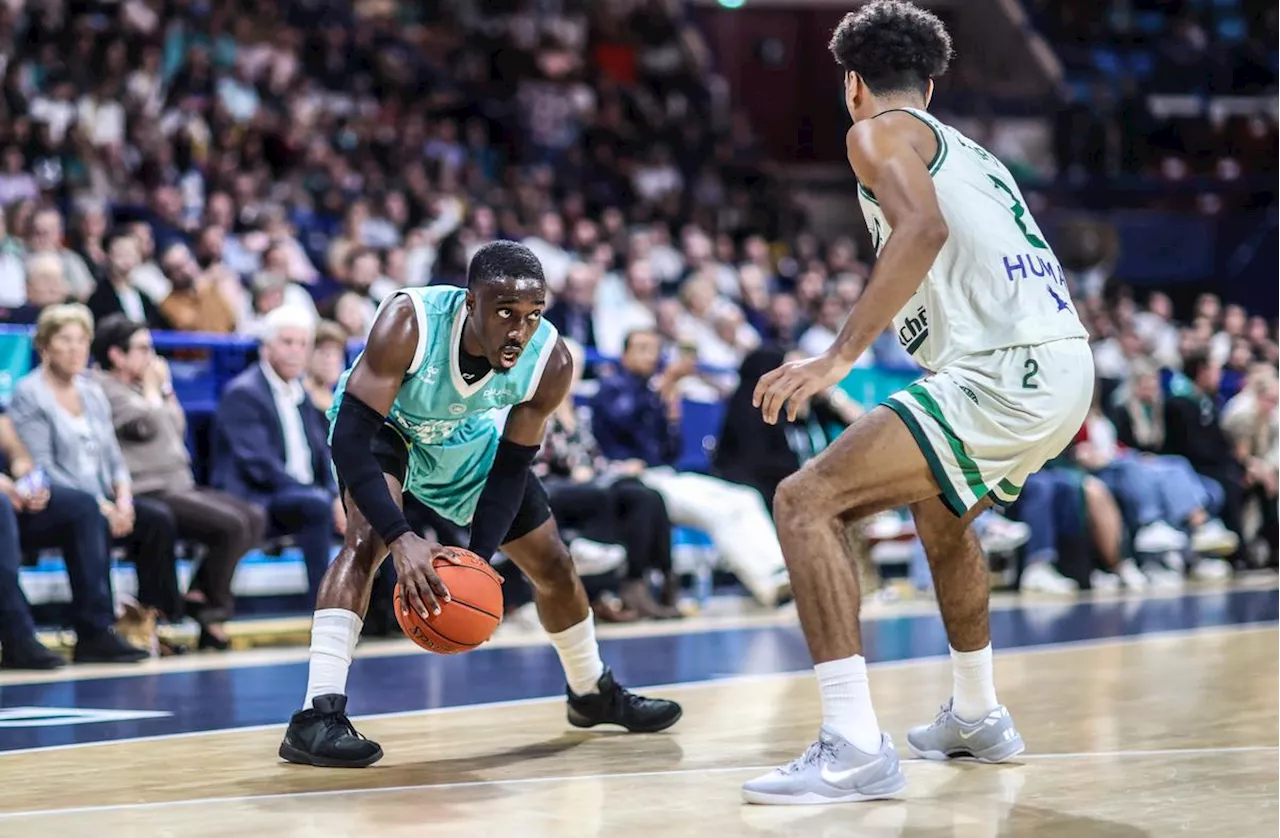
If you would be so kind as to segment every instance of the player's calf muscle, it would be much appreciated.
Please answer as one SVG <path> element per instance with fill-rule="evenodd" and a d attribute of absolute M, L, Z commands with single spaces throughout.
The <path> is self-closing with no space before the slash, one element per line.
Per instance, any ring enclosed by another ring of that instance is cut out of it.
<path fill-rule="evenodd" d="M 327 571 L 318 593 L 317 609 L 339 608 L 363 615 L 368 607 L 374 575 L 388 554 L 388 550 L 367 522 L 360 521 L 358 525 L 349 527 L 342 547 Z"/>

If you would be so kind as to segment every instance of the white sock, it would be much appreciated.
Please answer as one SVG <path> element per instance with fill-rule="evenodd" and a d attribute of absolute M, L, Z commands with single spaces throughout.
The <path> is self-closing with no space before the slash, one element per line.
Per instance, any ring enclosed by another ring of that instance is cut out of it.
<path fill-rule="evenodd" d="M 962 720 L 973 722 L 981 719 L 998 706 L 998 702 L 994 685 L 992 648 L 989 643 L 985 648 L 970 652 L 960 652 L 951 647 L 950 651 L 953 667 L 953 713 Z"/>
<path fill-rule="evenodd" d="M 585 620 L 558 633 L 548 633 L 555 648 L 565 673 L 568 685 L 575 695 L 584 695 L 597 692 L 597 683 L 604 671 L 604 665 L 600 656 L 595 635 L 593 617 L 589 614 Z"/>
<path fill-rule="evenodd" d="M 314 698 L 321 695 L 336 694 L 345 695 L 346 682 L 352 657 L 360 636 L 362 621 L 355 613 L 344 609 L 322 609 L 314 612 L 311 638 L 308 683 L 302 709 L 310 709 Z"/>
<path fill-rule="evenodd" d="M 816 664 L 814 668 L 820 690 L 824 725 L 833 730 L 863 752 L 878 754 L 881 742 L 881 733 L 871 699 L 865 658 L 859 654 L 847 658 Z"/>

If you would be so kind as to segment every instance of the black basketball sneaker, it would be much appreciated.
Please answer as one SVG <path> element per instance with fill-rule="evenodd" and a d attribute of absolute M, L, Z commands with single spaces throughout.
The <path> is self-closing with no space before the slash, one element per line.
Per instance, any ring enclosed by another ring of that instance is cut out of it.
<path fill-rule="evenodd" d="M 331 694 L 314 697 L 312 708 L 297 711 L 293 715 L 279 750 L 279 756 L 289 762 L 320 767 L 351 768 L 367 767 L 382 758 L 383 752 L 380 746 L 357 732 L 345 713 L 347 699 L 345 695 Z"/>
<path fill-rule="evenodd" d="M 675 724 L 682 716 L 682 707 L 675 702 L 662 699 L 652 699 L 636 695 L 616 683 L 611 672 L 606 669 L 597 683 L 598 692 L 579 696 L 568 688 L 568 720 L 574 727 L 587 728 L 605 724 L 618 725 L 633 733 L 651 733 L 664 730 Z"/>

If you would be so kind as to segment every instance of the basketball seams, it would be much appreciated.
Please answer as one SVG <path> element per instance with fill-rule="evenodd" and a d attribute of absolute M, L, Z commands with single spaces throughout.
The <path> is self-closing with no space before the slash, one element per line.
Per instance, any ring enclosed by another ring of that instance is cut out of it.
<path fill-rule="evenodd" d="M 445 565 L 453 568 L 468 570 L 479 573 L 484 575 L 500 586 L 502 585 L 502 581 L 493 569 L 484 569 L 470 565 Z"/>
<path fill-rule="evenodd" d="M 502 617 L 466 602 L 459 600 L 450 600 L 448 604 L 453 604 L 461 606 L 499 621 L 500 624 Z"/>
<path fill-rule="evenodd" d="M 472 650 L 486 642 L 488 638 L 478 643 L 465 642 L 457 639 L 444 632 L 434 618 L 423 620 L 415 615 L 406 620 L 401 620 L 400 610 L 402 606 L 400 585 L 397 585 L 395 601 L 397 620 L 415 642 L 426 650 L 440 654 L 456 654 Z M 480 573 L 499 587 L 498 602 L 501 602 L 501 577 L 488 563 L 468 551 L 458 548 L 449 548 L 450 555 L 457 558 L 457 562 L 440 559 L 433 561 L 433 567 L 449 587 L 463 587 L 467 584 L 464 577 L 460 577 L 453 586 L 449 586 L 447 568 L 463 569 Z M 493 622 L 492 633 L 502 621 L 501 615 L 493 613 L 485 608 L 462 599 L 451 599 L 443 605 L 454 605 L 463 607 L 472 614 L 481 615 Z M 458 612 L 455 617 L 465 623 L 476 620 Z M 486 586 L 478 583 L 478 589 Z M 447 646 L 452 648 L 436 648 L 441 646 Z"/>
<path fill-rule="evenodd" d="M 437 636 L 441 639 L 457 647 L 459 651 L 468 651 L 476 648 L 483 643 L 470 643 L 458 640 L 444 633 L 429 622 L 414 622 L 411 627 L 413 631 L 421 633 L 429 632 Z M 395 605 L 399 610 L 401 597 L 397 594 L 395 598 Z M 447 651 L 429 649 L 438 654 L 452 654 Z"/>

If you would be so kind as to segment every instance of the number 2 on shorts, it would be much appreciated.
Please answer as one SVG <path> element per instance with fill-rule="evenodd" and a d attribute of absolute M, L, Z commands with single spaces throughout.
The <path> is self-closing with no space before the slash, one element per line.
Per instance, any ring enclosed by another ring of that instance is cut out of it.
<path fill-rule="evenodd" d="M 1028 358 L 1023 366 L 1027 371 L 1022 380 L 1022 387 L 1025 389 L 1038 389 L 1038 385 L 1031 380 L 1038 374 L 1038 364 L 1034 358 Z"/>

